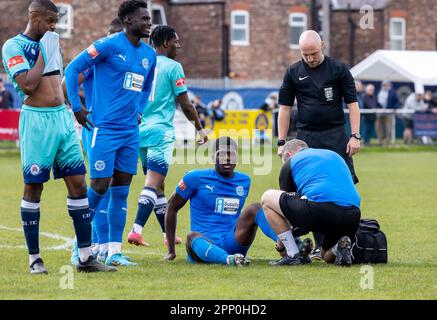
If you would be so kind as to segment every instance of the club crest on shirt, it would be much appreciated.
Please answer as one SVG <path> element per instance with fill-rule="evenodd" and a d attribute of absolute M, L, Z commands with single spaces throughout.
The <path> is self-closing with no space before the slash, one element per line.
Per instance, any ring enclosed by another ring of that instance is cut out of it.
<path fill-rule="evenodd" d="M 326 100 L 327 101 L 332 101 L 333 99 L 333 88 L 331 87 L 326 87 L 328 88 L 324 88 L 324 92 Z"/>
<path fill-rule="evenodd" d="M 243 186 L 239 186 L 236 188 L 236 192 L 238 196 L 244 196 L 244 188 Z"/>
<path fill-rule="evenodd" d="M 101 160 L 99 160 L 95 162 L 95 166 L 94 164 L 96 170 L 99 171 L 103 171 L 105 168 L 105 162 Z"/>
<path fill-rule="evenodd" d="M 149 60 L 146 58 L 145 57 L 142 61 L 142 66 L 147 70 L 149 67 Z"/>
<path fill-rule="evenodd" d="M 39 175 L 39 174 L 41 170 L 40 171 L 40 166 L 37 164 L 32 164 L 30 168 L 30 174 L 34 176 Z"/>

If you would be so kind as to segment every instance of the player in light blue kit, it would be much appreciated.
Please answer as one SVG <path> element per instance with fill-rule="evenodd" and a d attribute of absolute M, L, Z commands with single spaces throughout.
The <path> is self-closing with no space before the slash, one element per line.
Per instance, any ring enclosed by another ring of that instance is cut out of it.
<path fill-rule="evenodd" d="M 166 231 L 168 242 L 168 253 L 165 259 L 172 260 L 176 257 L 175 244 L 176 217 L 179 210 L 190 200 L 190 232 L 187 238 L 186 248 L 188 261 L 192 263 L 199 262 L 241 266 L 246 266 L 250 261 L 245 257 L 255 237 L 258 225 L 265 235 L 276 241 L 277 237 L 265 218 L 264 213 L 259 203 L 253 203 L 242 210 L 250 188 L 250 177 L 245 174 L 235 171 L 238 153 L 235 141 L 228 137 L 221 137 L 215 141 L 214 148 L 215 169 L 205 169 L 189 171 L 178 184 L 175 193 L 170 197 L 166 215 Z"/>
<path fill-rule="evenodd" d="M 116 33 L 95 42 L 71 62 L 66 71 L 66 80 L 68 97 L 78 122 L 86 128 L 90 125 L 94 126 L 90 153 L 91 185 L 88 191 L 90 210 L 95 211 L 109 187 L 110 198 L 108 209 L 108 219 L 110 224 L 108 257 L 105 261 L 107 265 L 123 265 L 128 266 L 137 265 L 124 257 L 121 252 L 122 236 L 126 221 L 127 207 L 127 199 L 132 178 L 137 171 L 137 162 L 139 143 L 138 124 L 141 110 L 146 105 L 152 86 L 156 61 L 156 55 L 153 49 L 140 39 L 150 36 L 151 20 L 146 2 L 138 0 L 130 0 L 122 2 L 118 11 L 118 16 L 124 27 L 124 32 Z M 85 70 L 94 66 L 94 84 L 93 90 L 92 109 L 92 123 L 87 117 L 88 111 L 81 105 L 78 93 L 78 75 Z"/>
<path fill-rule="evenodd" d="M 175 135 L 173 123 L 176 101 L 180 104 L 183 111 L 188 120 L 192 121 L 200 136 L 199 145 L 207 142 L 207 136 L 201 124 L 195 108 L 188 97 L 188 90 L 185 83 L 185 75 L 181 64 L 174 60 L 180 49 L 179 37 L 171 26 L 158 26 L 153 29 L 150 39 L 157 53 L 157 61 L 155 81 L 149 102 L 144 110 L 140 127 L 140 156 L 144 173 L 146 177 L 145 184 L 139 198 L 137 215 L 131 232 L 128 237 L 128 242 L 132 244 L 146 246 L 150 245 L 142 238 L 142 231 L 153 209 L 160 224 L 164 237 L 164 244 L 166 245 L 164 218 L 167 204 L 167 200 L 164 193 L 164 182 L 173 154 Z M 176 236 L 176 243 L 180 244 L 183 240 Z"/>
<path fill-rule="evenodd" d="M 109 231 L 109 227 L 107 211 L 109 200 L 109 192 L 106 192 L 104 197 L 96 210 L 92 223 L 92 244 L 91 249 L 94 256 L 100 261 L 105 261 L 108 253 Z M 91 112 L 93 91 L 94 75 L 94 67 L 86 70 L 79 75 L 79 83 L 83 86 L 85 105 L 90 112 L 88 115 L 88 119 L 92 122 L 92 116 Z M 82 131 L 82 142 L 84 151 L 87 159 L 90 159 L 91 141 L 92 141 L 93 131 L 84 129 Z M 114 33 L 117 33 L 123 31 L 123 27 L 119 19 L 115 18 L 111 22 L 108 28 L 108 36 Z M 72 251 L 71 262 L 74 266 L 78 264 L 78 250 L 77 243 L 76 240 Z M 67 96 L 65 80 L 65 77 L 62 83 L 65 97 Z"/>
<path fill-rule="evenodd" d="M 48 0 L 34 0 L 29 7 L 29 21 L 25 31 L 5 43 L 2 49 L 3 65 L 24 101 L 20 117 L 19 129 L 20 137 L 20 150 L 25 187 L 21 207 L 21 217 L 29 254 L 30 274 L 48 274 L 40 255 L 39 240 L 40 203 L 44 183 L 49 181 L 51 169 L 55 179 L 63 178 L 68 189 L 67 204 L 69 213 L 72 218 L 77 239 L 79 255 L 77 270 L 81 272 L 112 271 L 117 269 L 107 267 L 93 258 L 90 251 L 91 239 L 91 214 L 88 204 L 86 183 L 84 175 L 86 171 L 79 141 L 74 127 L 73 120 L 66 108 L 61 85 L 61 76 L 63 67 L 58 35 L 54 32 L 58 16 L 58 10 L 55 4 Z"/>

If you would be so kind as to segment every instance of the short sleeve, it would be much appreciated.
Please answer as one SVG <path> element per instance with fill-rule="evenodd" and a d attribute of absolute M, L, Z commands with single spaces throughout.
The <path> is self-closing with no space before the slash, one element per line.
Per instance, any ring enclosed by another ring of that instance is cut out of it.
<path fill-rule="evenodd" d="M 291 73 L 291 68 L 288 68 L 285 73 L 283 80 L 283 82 L 279 90 L 279 95 L 278 104 L 280 105 L 293 106 L 295 98 L 295 90 Z"/>
<path fill-rule="evenodd" d="M 345 103 L 348 104 L 355 102 L 357 102 L 357 96 L 354 79 L 351 73 L 347 67 L 343 64 L 341 64 L 341 69 L 342 67 L 340 81 L 341 89 L 343 97 Z"/>
<path fill-rule="evenodd" d="M 292 175 L 291 170 L 291 159 L 290 157 L 283 165 L 280 172 L 279 182 L 280 190 L 288 192 L 296 192 L 297 188 Z"/>
<path fill-rule="evenodd" d="M 197 180 L 195 172 L 190 172 L 186 173 L 182 179 L 181 179 L 176 188 L 176 193 L 181 196 L 184 200 L 188 200 L 196 193 L 197 187 Z"/>
<path fill-rule="evenodd" d="M 8 70 L 11 76 L 14 78 L 19 74 L 27 71 L 31 69 L 29 64 L 27 60 L 21 47 L 11 41 L 9 41 L 4 44 L 2 51 L 2 54 L 4 62 L 4 68 Z"/>
<path fill-rule="evenodd" d="M 171 78 L 173 90 L 176 96 L 178 96 L 188 91 L 186 84 L 185 75 L 182 67 L 178 62 L 172 70 L 171 74 Z"/>

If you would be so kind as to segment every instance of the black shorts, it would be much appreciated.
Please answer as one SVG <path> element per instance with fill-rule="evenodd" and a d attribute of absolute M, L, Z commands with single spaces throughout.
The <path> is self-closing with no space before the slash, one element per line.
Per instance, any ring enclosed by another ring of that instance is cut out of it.
<path fill-rule="evenodd" d="M 322 245 L 323 250 L 328 250 L 332 248 L 342 236 L 347 236 L 353 239 L 358 228 L 361 216 L 360 209 L 354 206 L 345 207 L 329 202 L 313 202 L 306 199 L 301 199 L 299 194 L 293 192 L 289 193 L 284 192 L 280 197 L 279 202 L 281 210 L 293 228 L 301 228 L 306 230 L 323 234 L 324 238 Z"/>
<path fill-rule="evenodd" d="M 296 138 L 302 140 L 307 143 L 310 148 L 327 149 L 335 152 L 341 156 L 345 161 L 351 173 L 353 180 L 355 184 L 359 182 L 354 169 L 353 159 L 346 153 L 347 149 L 347 145 L 349 141 L 344 126 L 335 127 L 327 130 L 317 131 L 301 129 L 298 129 L 297 136 Z"/>

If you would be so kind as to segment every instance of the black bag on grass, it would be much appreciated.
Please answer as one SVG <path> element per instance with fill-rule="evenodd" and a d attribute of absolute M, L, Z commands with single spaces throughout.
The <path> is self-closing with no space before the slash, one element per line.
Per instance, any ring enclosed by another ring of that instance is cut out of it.
<path fill-rule="evenodd" d="M 371 219 L 362 219 L 360 223 L 354 239 L 352 239 L 352 260 L 353 264 L 365 264 L 370 263 L 374 264 L 379 263 L 387 263 L 388 261 L 387 240 L 385 234 L 380 229 L 378 221 Z"/>

